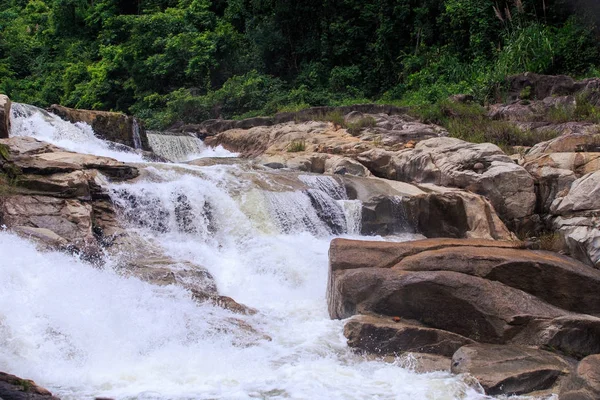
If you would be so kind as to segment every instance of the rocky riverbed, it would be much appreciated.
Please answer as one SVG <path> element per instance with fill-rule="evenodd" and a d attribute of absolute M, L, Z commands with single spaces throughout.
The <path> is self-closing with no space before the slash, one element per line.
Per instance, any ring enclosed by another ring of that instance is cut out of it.
<path fill-rule="evenodd" d="M 257 294 L 255 286 L 242 290 L 244 272 L 263 284 L 264 275 L 276 277 L 273 292 L 278 284 L 299 296 L 290 301 L 303 302 L 305 277 L 287 253 L 277 254 L 278 243 L 294 238 L 323 258 L 330 239 L 327 289 L 313 299 L 331 319 L 344 319 L 344 335 L 358 358 L 367 355 L 380 363 L 410 357 L 417 371 L 443 371 L 460 377 L 464 395 L 560 395 L 561 399 L 595 399 L 599 397 L 600 311 L 600 231 L 597 225 L 600 157 L 597 141 L 598 124 L 576 121 L 557 123 L 543 119 L 554 105 L 576 106 L 579 94 L 600 86 L 596 80 L 577 82 L 569 78 L 528 75 L 511 78 L 509 103 L 489 106 L 489 120 L 502 120 L 534 130 L 554 129 L 559 135 L 511 157 L 493 143 L 473 144 L 449 136 L 445 129 L 408 116 L 405 109 L 368 105 L 338 109 L 313 109 L 301 113 L 240 121 L 211 121 L 195 126 L 181 126 L 164 141 L 156 131 L 149 142 L 144 126 L 121 114 L 52 107 L 56 115 L 0 99 L 0 226 L 36 244 L 38 251 L 68 253 L 95 269 L 114 271 L 120 278 L 141 280 L 152 287 L 181 290 L 186 300 L 219 316 L 218 328 L 238 349 L 281 344 L 280 326 L 275 329 L 266 319 L 281 318 L 287 303 L 270 315 L 268 298 Z M 0 381 L 0 398 L 50 398 L 50 393 L 30 382 L 6 374 Z M 345 128 L 321 117 L 332 110 L 343 114 Z M 325 265 L 308 276 L 325 288 Z M 196 158 L 206 146 L 222 146 L 222 150 Z M 553 251 L 548 251 L 541 232 L 552 235 Z M 227 269 L 240 262 L 252 272 Z M 152 144 L 161 145 L 162 156 L 153 155 Z M 166 148 L 181 141 L 175 152 Z M 239 260 L 246 251 L 249 263 Z M 171 154 L 179 163 L 166 162 Z M 239 157 L 205 157 L 214 154 Z M 308 269 L 308 258 L 299 264 Z"/>

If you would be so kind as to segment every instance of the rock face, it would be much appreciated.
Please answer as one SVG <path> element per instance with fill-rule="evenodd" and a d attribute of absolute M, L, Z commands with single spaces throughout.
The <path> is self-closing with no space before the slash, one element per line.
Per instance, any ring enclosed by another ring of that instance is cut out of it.
<path fill-rule="evenodd" d="M 337 177 L 345 187 L 349 200 L 359 199 L 362 203 L 362 216 L 361 233 L 365 235 L 385 235 L 410 232 L 423 234 L 427 237 L 443 237 L 511 240 L 513 236 L 496 214 L 489 202 L 481 196 L 464 191 L 448 189 L 432 185 L 421 186 L 375 178 L 367 179 L 345 175 Z"/>
<path fill-rule="evenodd" d="M 600 398 L 600 355 L 595 355 L 584 358 L 578 365 L 575 371 L 570 378 L 561 391 L 560 396 L 560 400 L 594 400 Z"/>
<path fill-rule="evenodd" d="M 522 346 L 504 346 L 475 344 L 462 347 L 453 355 L 451 372 L 456 373 L 470 373 L 477 379 L 488 395 L 518 395 L 551 388 L 558 378 L 569 373 L 569 363 L 555 354 Z"/>
<path fill-rule="evenodd" d="M 542 75 L 528 72 L 526 73 L 512 76 L 507 79 L 508 87 L 508 101 L 520 99 L 526 88 L 530 93 L 529 97 L 533 99 L 543 99 L 554 96 L 561 96 L 572 95 L 586 91 L 590 92 L 600 87 L 600 80 L 596 78 L 585 79 L 581 81 L 576 81 L 571 77 L 563 75 Z"/>
<path fill-rule="evenodd" d="M 526 250 L 517 242 L 504 242 L 484 240 L 432 239 L 401 243 L 356 241 L 344 239 L 333 239 L 329 253 L 330 265 L 327 295 L 330 317 L 335 318 L 352 318 L 346 323 L 345 334 L 351 347 L 377 355 L 400 355 L 406 352 L 430 353 L 442 356 L 453 356 L 452 371 L 458 373 L 468 372 L 476 376 L 488 394 L 521 394 L 552 387 L 558 378 L 569 373 L 569 364 L 562 356 L 581 358 L 600 352 L 600 272 L 578 261 L 552 252 Z M 558 355 L 542 350 L 551 350 Z"/>
<path fill-rule="evenodd" d="M 2 372 L 0 372 L 0 398 L 7 400 L 59 400 L 58 398 L 53 396 L 49 391 L 35 384 L 35 382 Z"/>
<path fill-rule="evenodd" d="M 400 321 L 396 322 L 391 318 L 386 318 L 371 316 L 361 315 L 353 317 L 345 326 L 344 334 L 348 339 L 349 346 L 379 355 L 396 355 L 408 352 L 440 355 L 450 357 L 461 347 L 475 342 L 468 338 L 446 331 L 426 327 L 416 322 Z"/>
<path fill-rule="evenodd" d="M 486 196 L 505 222 L 511 222 L 533 215 L 536 199 L 533 179 L 525 169 L 517 165 L 496 146 L 491 144 L 474 144 L 451 138 L 436 138 L 420 142 L 412 149 L 407 149 L 396 153 L 378 149 L 363 153 L 357 159 L 371 170 L 376 176 L 408 182 L 424 183 L 461 188 Z M 483 168 L 477 170 L 473 167 L 477 164 L 482 164 Z"/>
<path fill-rule="evenodd" d="M 112 112 L 73 109 L 58 105 L 52 105 L 49 109 L 51 112 L 72 123 L 80 122 L 84 122 L 90 125 L 97 136 L 110 141 L 126 145 L 133 148 L 147 150 L 151 150 L 149 146 L 147 136 L 145 130 L 135 118 L 124 114 Z"/>
<path fill-rule="evenodd" d="M 9 98 L 5 95 L 0 94 L 0 139 L 7 138 L 9 137 L 11 126 L 10 118 L 11 112 L 11 102 Z"/>
<path fill-rule="evenodd" d="M 563 190 L 551 205 L 550 212 L 555 218 L 553 223 L 555 228 L 562 236 L 571 254 L 593 266 L 600 268 L 600 226 L 597 216 L 600 209 L 600 203 L 597 198 L 600 191 L 600 170 L 585 175 L 573 182 L 570 187 Z"/>

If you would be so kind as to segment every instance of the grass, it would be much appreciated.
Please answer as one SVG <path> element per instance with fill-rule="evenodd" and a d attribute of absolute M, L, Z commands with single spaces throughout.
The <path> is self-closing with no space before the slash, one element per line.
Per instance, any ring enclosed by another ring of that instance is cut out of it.
<path fill-rule="evenodd" d="M 581 93 L 576 98 L 575 105 L 571 107 L 569 106 L 557 106 L 549 109 L 545 116 L 548 121 L 556 123 L 562 123 L 574 121 L 600 123 L 600 109 L 590 101 L 590 95 L 586 93 Z"/>
<path fill-rule="evenodd" d="M 306 143 L 304 139 L 295 139 L 297 140 L 292 140 L 288 146 L 287 151 L 288 152 L 300 152 L 305 151 L 306 147 Z"/>
<path fill-rule="evenodd" d="M 474 143 L 491 143 L 495 144 L 508 154 L 513 154 L 513 146 L 522 146 L 529 147 L 541 142 L 553 139 L 560 134 L 552 130 L 538 131 L 524 130 L 507 121 L 492 120 L 487 117 L 486 110 L 478 104 L 453 103 L 449 101 L 443 101 L 438 103 L 419 106 L 411 109 L 410 114 L 426 123 L 434 123 L 442 126 L 448 130 L 449 136 Z"/>
<path fill-rule="evenodd" d="M 375 119 L 369 116 L 361 118 L 353 122 L 347 122 L 341 112 L 337 111 L 333 111 L 324 114 L 308 115 L 303 116 L 296 119 L 296 122 L 310 121 L 319 121 L 332 123 L 336 129 L 347 129 L 348 133 L 355 136 L 359 134 L 365 129 L 376 125 Z"/>
<path fill-rule="evenodd" d="M 376 123 L 375 119 L 371 117 L 363 117 L 354 122 L 349 122 L 345 125 L 347 125 L 347 130 L 351 135 L 355 136 L 359 134 L 366 128 L 375 127 Z"/>

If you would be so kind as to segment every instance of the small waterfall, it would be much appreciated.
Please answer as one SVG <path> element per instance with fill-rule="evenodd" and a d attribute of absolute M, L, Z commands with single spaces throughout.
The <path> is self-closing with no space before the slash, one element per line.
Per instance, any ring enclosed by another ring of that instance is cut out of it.
<path fill-rule="evenodd" d="M 81 122 L 73 124 L 55 115 L 35 106 L 17 103 L 13 103 L 11 109 L 11 136 L 26 136 L 35 138 L 75 152 L 100 156 L 110 157 L 125 162 L 143 162 L 142 157 L 129 148 L 106 141 L 96 137 L 90 125 Z"/>
<path fill-rule="evenodd" d="M 236 157 L 237 153 L 232 153 L 226 150 L 221 145 L 214 148 L 207 147 L 202 140 L 190 135 L 175 135 L 153 131 L 148 131 L 147 134 L 149 144 L 153 152 L 173 162 L 183 162 L 198 158 L 217 157 Z"/>
<path fill-rule="evenodd" d="M 142 149 L 142 144 L 140 132 L 140 127 L 138 121 L 135 117 L 133 117 L 132 128 L 132 135 L 135 149 Z"/>
<path fill-rule="evenodd" d="M 345 188 L 338 183 L 333 177 L 325 175 L 299 175 L 298 178 L 304 183 L 308 186 L 314 189 L 319 190 L 327 194 L 331 197 L 338 200 L 346 200 L 348 199 Z"/>

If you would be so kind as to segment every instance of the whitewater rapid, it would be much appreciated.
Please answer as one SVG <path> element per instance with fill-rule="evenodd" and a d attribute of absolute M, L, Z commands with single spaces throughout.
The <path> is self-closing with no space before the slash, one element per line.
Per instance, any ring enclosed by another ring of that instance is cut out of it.
<path fill-rule="evenodd" d="M 134 400 L 157 399 L 387 399 L 474 400 L 487 398 L 466 379 L 446 373 L 417 374 L 410 371 L 411 360 L 399 358 L 392 363 L 371 361 L 350 351 L 342 334 L 344 321 L 329 320 L 326 297 L 329 242 L 336 236 L 359 238 L 360 204 L 345 197 L 345 193 L 332 177 L 300 176 L 310 190 L 263 190 L 244 177 L 249 173 L 238 165 L 203 167 L 146 164 L 145 178 L 133 183 L 110 184 L 109 193 L 129 231 L 161 247 L 163 253 L 177 261 L 194 263 L 207 269 L 214 276 L 219 292 L 260 311 L 254 316 L 241 316 L 208 304 L 197 305 L 183 288 L 176 286 L 159 287 L 118 274 L 118 255 L 108 258 L 104 268 L 95 267 L 71 255 L 55 252 L 40 252 L 32 243 L 0 229 L 0 369 L 35 381 L 65 400 L 77 400 L 104 397 Z M 86 152 L 102 155 L 111 150 L 94 141 L 70 140 L 70 150 L 83 146 Z M 66 139 L 55 133 L 44 138 L 60 146 Z M 252 325 L 261 335 L 240 328 L 240 321 Z M 183 223 L 179 213 L 183 208 L 186 213 Z M 29 121 L 44 116 L 29 115 Z M 268 179 L 255 172 L 257 179 Z M 410 235 L 395 240 L 411 239 Z"/>

